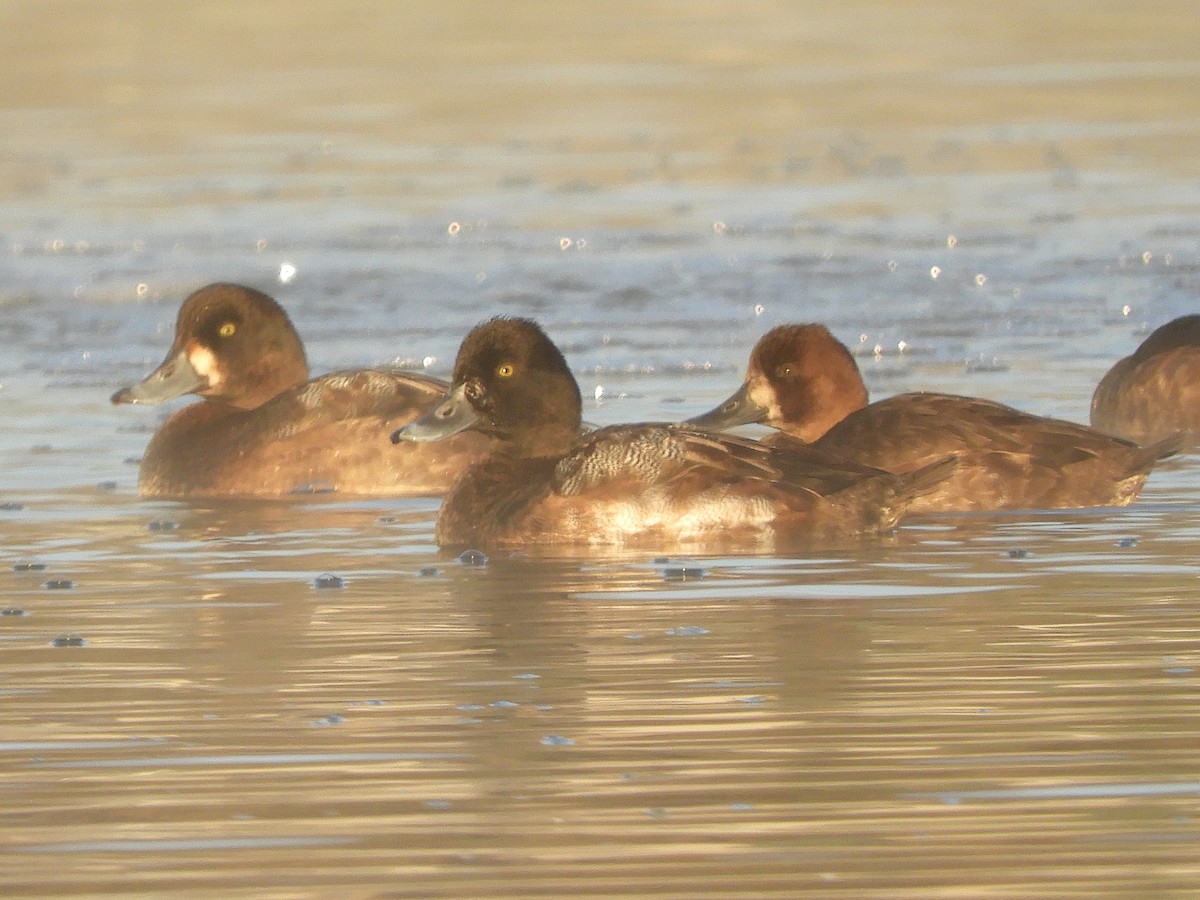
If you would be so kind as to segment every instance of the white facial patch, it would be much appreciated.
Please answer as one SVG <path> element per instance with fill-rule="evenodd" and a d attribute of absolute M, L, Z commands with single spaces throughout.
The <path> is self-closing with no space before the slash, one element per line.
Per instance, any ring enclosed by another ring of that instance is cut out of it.
<path fill-rule="evenodd" d="M 207 348 L 198 344 L 192 346 L 188 352 L 188 360 L 195 372 L 207 380 L 207 389 L 215 388 L 221 381 L 221 371 L 216 356 Z"/>

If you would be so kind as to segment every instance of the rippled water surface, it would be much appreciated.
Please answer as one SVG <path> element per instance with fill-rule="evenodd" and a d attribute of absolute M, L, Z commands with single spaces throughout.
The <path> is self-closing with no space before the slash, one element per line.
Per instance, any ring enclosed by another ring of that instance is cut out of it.
<path fill-rule="evenodd" d="M 856 351 L 874 397 L 919 387 L 992 397 L 1032 411 L 1084 421 L 1094 382 L 1151 328 L 1196 308 L 1200 276 L 1200 25 L 1190 4 L 882 4 L 457 4 L 198 3 L 93 5 L 78 1 L 5 7 L 0 103 L 0 883 L 6 896 L 440 897 L 535 896 L 1190 896 L 1200 889 L 1199 461 L 1192 455 L 1162 465 L 1135 506 L 1120 510 L 911 519 L 891 538 L 784 555 L 598 551 L 459 561 L 431 543 L 437 500 L 183 503 L 138 500 L 137 462 L 164 409 L 109 406 L 108 396 L 162 360 L 181 298 L 209 280 L 240 280 L 274 293 L 292 313 L 316 371 L 392 362 L 446 374 L 465 331 L 490 314 L 535 315 L 566 351 L 595 424 L 681 418 L 706 409 L 737 386 L 752 342 L 777 322 L 824 321 Z"/>

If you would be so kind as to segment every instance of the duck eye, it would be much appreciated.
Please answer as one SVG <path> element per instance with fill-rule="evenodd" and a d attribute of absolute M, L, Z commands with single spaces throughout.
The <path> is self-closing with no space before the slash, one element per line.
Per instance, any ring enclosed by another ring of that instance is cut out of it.
<path fill-rule="evenodd" d="M 793 368 L 791 364 L 783 364 L 778 367 L 777 372 L 778 377 L 785 378 L 790 377 L 792 374 Z"/>
<path fill-rule="evenodd" d="M 226 322 L 220 326 L 217 333 L 222 337 L 231 337 L 236 331 L 236 324 L 232 322 Z"/>
<path fill-rule="evenodd" d="M 502 378 L 507 378 L 513 376 L 514 369 L 511 364 L 501 364 L 496 371 L 497 375 Z"/>

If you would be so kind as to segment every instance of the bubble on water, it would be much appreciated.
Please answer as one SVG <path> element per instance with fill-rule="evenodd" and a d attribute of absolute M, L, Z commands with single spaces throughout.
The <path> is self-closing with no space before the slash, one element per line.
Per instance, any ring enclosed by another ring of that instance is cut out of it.
<path fill-rule="evenodd" d="M 24 509 L 24 504 L 16 501 L 7 501 L 0 504 L 0 511 L 20 511 Z"/>
<path fill-rule="evenodd" d="M 262 253 L 268 246 L 268 242 L 264 239 L 258 239 L 255 244 L 256 251 Z"/>
<path fill-rule="evenodd" d="M 949 249 L 954 249 L 958 242 L 958 238 L 952 234 L 947 236 L 946 244 Z"/>
<path fill-rule="evenodd" d="M 29 614 L 24 610 L 17 607 L 7 607 L 0 610 L 0 617 L 23 617 Z"/>
<path fill-rule="evenodd" d="M 346 584 L 346 580 L 339 576 L 329 573 L 323 573 L 315 578 L 312 582 L 313 589 L 338 589 L 343 588 Z"/>
<path fill-rule="evenodd" d="M 1115 546 L 1119 548 L 1132 548 L 1138 546 L 1138 538 L 1134 537 L 1125 537 L 1115 540 Z"/>
<path fill-rule="evenodd" d="M 938 278 L 941 273 L 941 268 L 935 265 L 930 268 L 930 277 L 935 280 Z"/>
<path fill-rule="evenodd" d="M 673 581 L 699 580 L 705 578 L 707 573 L 703 568 L 691 566 L 673 566 L 661 570 L 660 575 L 664 580 Z"/>
<path fill-rule="evenodd" d="M 559 241 L 559 245 L 561 250 L 568 250 L 572 245 L 572 239 L 568 237 L 562 237 Z"/>
<path fill-rule="evenodd" d="M 18 561 L 11 566 L 13 572 L 41 572 L 46 570 L 47 564 L 34 561 Z"/>
<path fill-rule="evenodd" d="M 873 348 L 873 354 L 876 359 L 882 357 L 884 350 L 882 343 L 876 343 Z"/>
<path fill-rule="evenodd" d="M 517 708 L 521 705 L 518 702 L 509 700 L 497 700 L 489 704 L 492 708 L 507 709 Z"/>
<path fill-rule="evenodd" d="M 87 645 L 87 641 L 81 636 L 75 633 L 69 633 L 56 637 L 50 641 L 50 645 L 57 648 L 78 647 L 82 647 Z"/>
<path fill-rule="evenodd" d="M 987 276 L 981 273 L 975 275 L 974 281 L 977 286 L 983 286 L 987 281 Z"/>
<path fill-rule="evenodd" d="M 1024 548 L 1012 548 L 1007 551 L 1005 555 L 1007 559 L 1026 559 L 1030 557 L 1030 551 Z"/>
<path fill-rule="evenodd" d="M 906 341 L 902 339 L 898 342 L 897 347 L 898 352 L 902 354 L 908 349 L 909 345 Z"/>
<path fill-rule="evenodd" d="M 450 801 L 441 799 L 430 799 L 423 801 L 423 805 L 427 808 L 433 810 L 446 810 L 451 808 L 452 804 Z"/>
<path fill-rule="evenodd" d="M 149 285 L 145 282 L 137 284 L 135 291 L 137 297 L 142 298 L 146 296 L 149 292 Z"/>
<path fill-rule="evenodd" d="M 889 272 L 895 272 L 898 267 L 897 261 L 893 259 L 887 261 L 887 268 Z"/>
<path fill-rule="evenodd" d="M 462 565 L 467 566 L 479 567 L 487 565 L 489 560 L 488 556 L 479 550 L 469 549 L 461 553 L 457 558 L 457 562 Z"/>
<path fill-rule="evenodd" d="M 594 391 L 594 398 L 595 402 L 600 403 L 604 395 L 604 388 L 601 384 L 596 384 Z"/>
<path fill-rule="evenodd" d="M 425 356 L 422 360 L 422 364 L 423 368 L 427 369 L 433 366 L 437 361 L 437 357 L 433 356 Z"/>
<path fill-rule="evenodd" d="M 313 721 L 313 727 L 329 727 L 342 724 L 346 721 L 342 716 L 334 714 L 321 717 Z"/>
<path fill-rule="evenodd" d="M 279 280 L 282 284 L 287 284 L 291 282 L 297 273 L 296 267 L 292 263 L 285 262 L 280 265 L 278 276 Z"/>
<path fill-rule="evenodd" d="M 667 629 L 665 633 L 669 636 L 683 636 L 688 637 L 709 635 L 709 630 L 699 626 L 680 626 Z"/>
<path fill-rule="evenodd" d="M 1168 266 L 1173 264 L 1174 260 L 1173 254 L 1169 253 L 1165 253 L 1163 257 L 1163 263 Z"/>
<path fill-rule="evenodd" d="M 560 735 L 547 735 L 542 738 L 540 742 L 543 746 L 560 747 L 574 745 L 574 740 Z"/>
<path fill-rule="evenodd" d="M 756 316 L 761 316 L 765 311 L 765 306 L 760 303 L 755 305 L 754 312 Z"/>
<path fill-rule="evenodd" d="M 423 566 L 418 571 L 418 575 L 425 577 L 431 577 L 440 575 L 442 571 L 438 566 Z"/>
<path fill-rule="evenodd" d="M 1128 317 L 1132 311 L 1132 307 L 1128 304 L 1127 304 L 1122 307 L 1122 316 Z"/>
<path fill-rule="evenodd" d="M 1144 265 L 1149 265 L 1153 259 L 1153 253 L 1149 251 L 1144 251 L 1141 258 Z"/>
<path fill-rule="evenodd" d="M 146 525 L 147 530 L 153 532 L 169 532 L 177 530 L 179 527 L 178 523 L 168 520 L 153 520 Z"/>
<path fill-rule="evenodd" d="M 69 590 L 75 588 L 75 582 L 69 579 L 51 579 L 43 583 L 42 588 L 49 590 Z"/>
<path fill-rule="evenodd" d="M 457 235 L 461 232 L 461 226 L 459 222 L 455 221 L 449 224 L 447 229 L 448 234 L 452 236 Z"/>
<path fill-rule="evenodd" d="M 588 244 L 587 240 L 582 238 L 576 240 L 575 245 L 577 249 L 585 249 Z"/>

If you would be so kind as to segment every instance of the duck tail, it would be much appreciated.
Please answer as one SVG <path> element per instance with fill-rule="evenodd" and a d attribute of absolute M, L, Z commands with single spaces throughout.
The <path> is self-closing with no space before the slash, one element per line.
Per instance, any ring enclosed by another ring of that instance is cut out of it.
<path fill-rule="evenodd" d="M 877 498 L 877 526 L 880 531 L 887 531 L 896 527 L 913 501 L 933 491 L 955 472 L 959 461 L 957 455 L 950 455 L 910 472 L 894 475 L 883 475 L 873 481 L 887 479 L 882 498 Z"/>
<path fill-rule="evenodd" d="M 1151 466 L 1156 462 L 1178 454 L 1187 446 L 1187 438 L 1184 433 L 1179 432 L 1142 447 L 1147 467 Z"/>

